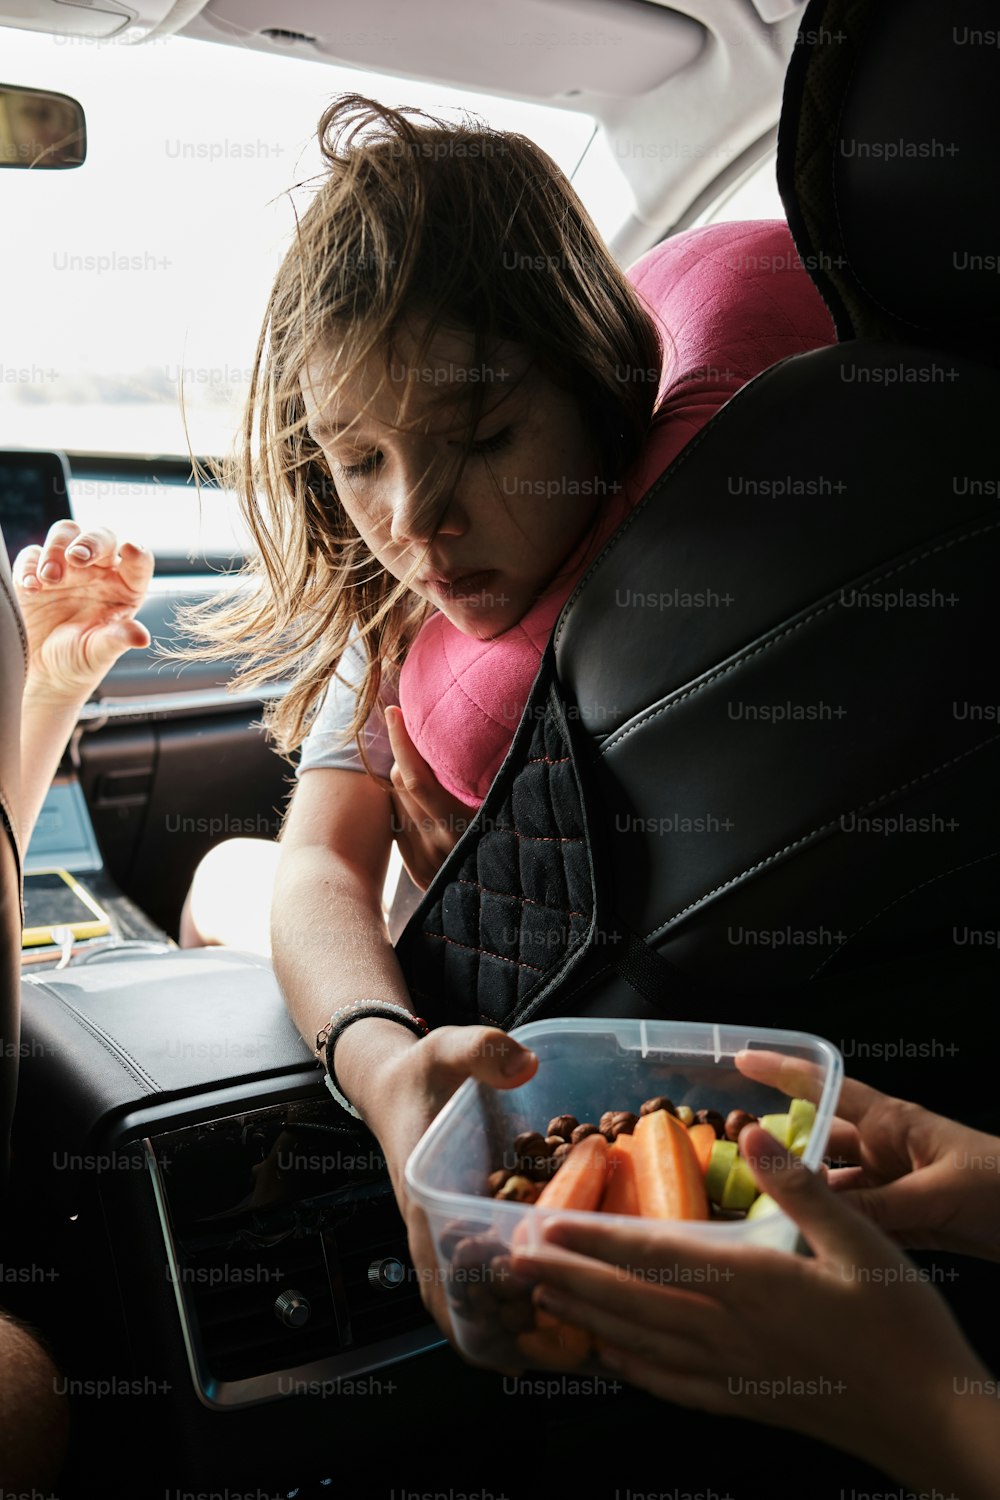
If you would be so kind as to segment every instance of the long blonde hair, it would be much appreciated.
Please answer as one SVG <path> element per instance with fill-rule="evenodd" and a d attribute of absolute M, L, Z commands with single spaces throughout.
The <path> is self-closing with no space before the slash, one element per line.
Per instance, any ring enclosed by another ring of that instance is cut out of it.
<path fill-rule="evenodd" d="M 576 396 L 605 480 L 617 480 L 643 447 L 655 403 L 662 353 L 657 327 L 602 240 L 567 178 L 546 153 L 524 136 L 474 122 L 452 123 L 352 94 L 337 98 L 319 119 L 318 136 L 325 167 L 274 281 L 258 343 L 237 447 L 212 473 L 222 486 L 236 493 L 254 544 L 235 593 L 184 607 L 177 618 L 189 642 L 169 654 L 204 659 L 227 657 L 242 663 L 231 685 L 250 689 L 281 678 L 291 681 L 286 694 L 268 706 L 265 722 L 280 752 L 290 754 L 298 745 L 355 628 L 368 656 L 350 730 L 370 771 L 360 731 L 376 706 L 384 666 L 398 667 L 431 606 L 386 572 L 354 529 L 342 505 L 320 448 L 307 430 L 300 378 L 306 363 L 337 347 L 338 390 L 371 354 L 386 352 L 406 315 L 418 310 L 427 317 L 423 346 L 445 325 L 470 331 L 476 358 L 486 360 L 503 340 L 520 344 L 553 381 Z M 483 383 L 468 383 L 468 445 L 486 395 Z"/>

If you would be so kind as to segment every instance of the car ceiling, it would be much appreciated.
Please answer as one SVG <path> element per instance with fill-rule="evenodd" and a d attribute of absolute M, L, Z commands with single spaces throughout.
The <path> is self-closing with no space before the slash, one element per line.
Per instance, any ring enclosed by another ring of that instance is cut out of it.
<path fill-rule="evenodd" d="M 168 34 L 380 71 L 583 111 L 599 120 L 603 141 L 634 193 L 636 210 L 611 241 L 619 256 L 626 260 L 694 217 L 703 199 L 742 177 L 773 149 L 783 78 L 805 0 L 503 0 L 351 0 L 140 0 L 92 0 L 86 7 L 55 0 L 0 0 L 0 25 L 141 42 Z"/>

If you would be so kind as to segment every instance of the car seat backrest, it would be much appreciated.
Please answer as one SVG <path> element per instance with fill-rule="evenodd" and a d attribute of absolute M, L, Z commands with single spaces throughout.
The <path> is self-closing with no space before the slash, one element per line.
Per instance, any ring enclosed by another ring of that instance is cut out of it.
<path fill-rule="evenodd" d="M 451 853 L 396 946 L 419 1008 L 428 1017 L 516 1024 L 542 1014 L 631 1015 L 796 1024 L 843 1037 L 845 997 L 862 994 L 858 975 L 913 964 L 947 990 L 949 1022 L 971 1054 L 981 1043 L 982 1021 L 954 976 L 963 957 L 994 934 L 1000 847 L 1000 756 L 994 614 L 1000 551 L 995 435 L 1000 373 L 973 338 L 962 264 L 944 262 L 939 225 L 926 307 L 922 308 L 892 232 L 907 195 L 932 217 L 940 181 L 937 157 L 896 177 L 886 216 L 836 164 L 838 129 L 823 137 L 801 77 L 825 78 L 824 119 L 862 118 L 872 90 L 899 101 L 899 122 L 885 106 L 876 118 L 890 142 L 918 129 L 908 90 L 927 101 L 930 135 L 963 142 L 962 180 L 989 183 L 999 143 L 993 70 L 969 66 L 950 29 L 984 22 L 980 0 L 957 0 L 941 11 L 910 0 L 813 0 L 804 16 L 781 124 L 784 196 L 801 256 L 837 316 L 841 343 L 781 360 L 742 388 L 682 451 L 617 531 L 564 606 L 512 748 L 473 826 Z M 913 1019 L 909 992 L 891 979 L 865 1000 L 853 1031 Z M 899 77 L 913 29 L 932 30 L 913 78 Z M 851 37 L 850 65 L 810 56 L 844 46 L 841 30 Z M 984 234 L 993 234 L 994 206 L 984 209 Z M 949 133 L 936 110 L 950 99 Z M 968 204 L 962 233 L 976 230 Z M 893 56 L 887 23 L 902 41 Z M 982 302 L 988 323 L 997 293 Z"/>
<path fill-rule="evenodd" d="M 778 172 L 790 225 L 801 255 L 834 315 L 840 338 L 873 337 L 962 349 L 995 361 L 1000 320 L 1000 201 L 996 181 L 997 115 L 997 8 L 994 0 L 879 0 L 814 0 L 805 16 L 787 75 L 778 150 Z"/>

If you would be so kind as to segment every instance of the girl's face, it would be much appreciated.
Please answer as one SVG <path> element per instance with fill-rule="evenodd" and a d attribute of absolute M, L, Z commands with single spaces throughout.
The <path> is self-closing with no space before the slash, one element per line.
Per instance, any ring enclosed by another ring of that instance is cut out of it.
<path fill-rule="evenodd" d="M 551 383 L 515 345 L 506 347 L 493 365 L 472 366 L 472 335 L 439 329 L 424 364 L 416 364 L 418 341 L 412 332 L 401 334 L 387 371 L 383 358 L 370 357 L 347 388 L 330 398 L 337 367 L 328 360 L 311 360 L 300 377 L 309 430 L 326 457 L 342 505 L 371 552 L 395 578 L 402 579 L 419 563 L 412 590 L 438 607 L 461 632 L 487 640 L 513 627 L 545 591 L 588 527 L 605 486 L 597 478 L 597 455 L 574 398 Z M 483 411 L 465 467 L 457 471 L 465 430 L 462 401 L 472 380 L 486 385 Z"/>

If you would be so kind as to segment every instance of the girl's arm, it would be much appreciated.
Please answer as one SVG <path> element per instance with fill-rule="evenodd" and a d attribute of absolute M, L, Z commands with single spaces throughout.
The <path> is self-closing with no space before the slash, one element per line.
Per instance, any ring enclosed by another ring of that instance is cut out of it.
<path fill-rule="evenodd" d="M 385 785 L 353 769 L 313 768 L 301 776 L 283 832 L 272 910 L 272 959 L 291 1014 L 310 1048 L 335 1009 L 354 999 L 375 997 L 414 1009 L 382 915 L 381 898 L 391 843 L 391 800 Z M 385 1155 L 398 1204 L 407 1224 L 411 1250 L 425 1302 L 445 1332 L 450 1333 L 443 1286 L 435 1275 L 433 1251 L 423 1215 L 407 1198 L 403 1172 L 408 1156 L 432 1119 L 466 1076 L 474 1076 L 497 1087 L 510 1087 L 526 1080 L 538 1065 L 534 1055 L 499 1031 L 483 1027 L 441 1027 L 422 1040 L 394 1021 L 365 1017 L 346 1029 L 336 1044 L 336 1074 L 342 1090 L 376 1136 Z"/>

